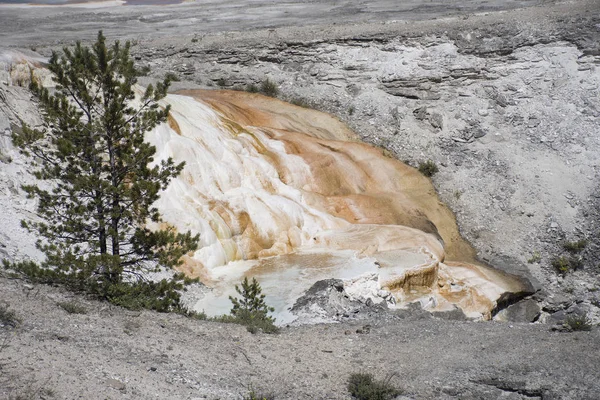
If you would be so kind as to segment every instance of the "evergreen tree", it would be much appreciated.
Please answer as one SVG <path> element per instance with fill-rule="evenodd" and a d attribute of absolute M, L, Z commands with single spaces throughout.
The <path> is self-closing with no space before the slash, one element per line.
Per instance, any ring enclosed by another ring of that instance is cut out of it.
<path fill-rule="evenodd" d="M 229 296 L 229 298 L 233 305 L 231 313 L 234 317 L 238 317 L 243 314 L 249 314 L 257 318 L 272 322 L 275 320 L 272 317 L 268 316 L 268 312 L 273 312 L 274 308 L 267 305 L 264 300 L 265 296 L 256 278 L 252 278 L 252 282 L 249 282 L 247 277 L 245 277 L 240 286 L 235 285 L 235 290 L 241 297 L 240 299 Z"/>
<path fill-rule="evenodd" d="M 44 184 L 23 186 L 29 197 L 38 199 L 37 211 L 42 222 L 23 222 L 24 226 L 40 235 L 38 245 L 47 258 L 42 267 L 72 278 L 83 285 L 100 286 L 105 293 L 142 278 L 144 272 L 163 266 L 170 267 L 177 265 L 182 255 L 197 248 L 198 236 L 178 233 L 173 229 L 151 230 L 145 226 L 150 222 L 159 223 L 161 219 L 158 211 L 153 205 L 172 178 L 180 173 L 184 165 L 170 160 L 154 162 L 155 148 L 143 140 L 145 133 L 167 120 L 169 106 L 161 108 L 157 102 L 165 96 L 170 82 L 166 79 L 136 95 L 137 70 L 130 55 L 129 41 L 123 47 L 118 41 L 107 47 L 103 33 L 99 32 L 97 40 L 91 48 L 77 43 L 73 49 L 63 48 L 63 54 L 53 53 L 48 65 L 57 87 L 54 94 L 32 81 L 31 90 L 38 99 L 44 120 L 43 129 L 33 129 L 23 124 L 21 132 L 13 133 L 13 142 L 26 153 L 34 156 L 37 164 L 34 174 Z M 163 292 L 174 287 L 163 287 Z"/>

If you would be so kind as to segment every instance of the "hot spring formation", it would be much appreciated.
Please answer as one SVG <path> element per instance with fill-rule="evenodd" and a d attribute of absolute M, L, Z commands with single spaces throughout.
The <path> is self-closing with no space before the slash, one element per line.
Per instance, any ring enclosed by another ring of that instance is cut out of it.
<path fill-rule="evenodd" d="M 476 262 L 474 250 L 459 234 L 453 214 L 438 198 L 430 181 L 413 168 L 384 155 L 381 150 L 359 142 L 354 133 L 338 120 L 323 113 L 291 105 L 278 100 L 244 92 L 195 90 L 167 96 L 164 101 L 172 105 L 169 122 L 151 132 L 147 139 L 157 147 L 157 159 L 170 157 L 187 163 L 182 174 L 171 182 L 157 204 L 166 224 L 202 234 L 199 249 L 186 257 L 182 270 L 189 276 L 198 277 L 214 290 L 195 306 L 209 313 L 228 311 L 227 296 L 242 276 L 256 276 L 282 319 L 294 318 L 285 315 L 294 300 L 320 278 L 343 278 L 361 300 L 386 301 L 396 307 L 418 300 L 425 309 L 443 311 L 458 307 L 469 317 L 489 319 L 499 300 L 509 294 L 524 292 L 526 284 L 518 278 Z"/>

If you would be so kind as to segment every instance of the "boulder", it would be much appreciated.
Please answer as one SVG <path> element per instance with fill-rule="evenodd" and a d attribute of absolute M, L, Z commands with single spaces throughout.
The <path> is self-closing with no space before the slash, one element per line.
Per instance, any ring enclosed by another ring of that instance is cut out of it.
<path fill-rule="evenodd" d="M 359 301 L 353 300 L 345 293 L 343 281 L 339 279 L 327 279 L 318 281 L 311 287 L 299 298 L 295 302 L 290 311 L 300 319 L 321 319 L 326 320 L 340 318 L 357 312 L 362 305 Z"/>
<path fill-rule="evenodd" d="M 555 294 L 552 296 L 548 296 L 546 299 L 546 303 L 543 308 L 545 312 L 546 311 L 551 313 L 555 313 L 561 310 L 567 309 L 571 306 L 573 302 L 565 296 L 560 294 Z"/>
<path fill-rule="evenodd" d="M 536 300 L 530 299 L 526 299 L 514 304 L 513 304 L 502 310 L 494 317 L 495 320 L 509 322 L 533 322 L 537 320 L 540 315 L 541 308 Z"/>
<path fill-rule="evenodd" d="M 373 312 L 377 312 L 387 310 L 387 301 L 381 298 L 377 304 L 374 300 L 378 296 L 353 296 L 346 291 L 344 281 L 337 279 L 326 279 L 317 282 L 295 301 L 294 305 L 290 309 L 291 313 L 297 316 L 296 323 L 309 323 L 330 322 L 343 320 L 351 318 L 367 317 Z"/>

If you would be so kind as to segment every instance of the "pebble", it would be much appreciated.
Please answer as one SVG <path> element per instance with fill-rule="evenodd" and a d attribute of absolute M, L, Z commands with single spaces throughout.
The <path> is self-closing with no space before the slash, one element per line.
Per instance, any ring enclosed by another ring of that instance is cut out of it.
<path fill-rule="evenodd" d="M 108 379 L 106 383 L 107 385 L 108 386 L 117 390 L 123 391 L 126 389 L 126 385 L 122 382 L 116 379 L 111 379 Z"/>

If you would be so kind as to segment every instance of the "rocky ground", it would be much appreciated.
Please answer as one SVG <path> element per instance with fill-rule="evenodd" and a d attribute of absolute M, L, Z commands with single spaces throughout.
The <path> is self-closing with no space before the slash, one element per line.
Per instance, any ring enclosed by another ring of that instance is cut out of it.
<path fill-rule="evenodd" d="M 432 178 L 442 198 L 455 212 L 462 231 L 486 261 L 499 268 L 528 277 L 540 289 L 533 297 L 503 313 L 513 324 L 439 320 L 417 310 L 398 314 L 376 313 L 338 324 L 286 328 L 279 336 L 251 335 L 240 327 L 187 320 L 179 316 L 130 313 L 82 299 L 89 314 L 72 316 L 56 305 L 71 295 L 54 288 L 24 286 L 23 282 L 1 279 L 2 297 L 23 321 L 19 329 L 0 328 L 7 345 L 0 353 L 6 395 L 37 386 L 51 389 L 57 398 L 238 398 L 248 384 L 274 391 L 278 398 L 347 398 L 343 383 L 350 372 L 369 370 L 380 376 L 396 372 L 395 382 L 406 390 L 406 398 L 590 398 L 597 398 L 598 333 L 551 333 L 551 326 L 576 312 L 600 322 L 600 228 L 598 174 L 600 139 L 600 3 L 585 0 L 562 2 L 490 2 L 481 10 L 477 1 L 446 8 L 419 3 L 390 11 L 389 1 L 371 2 L 354 9 L 344 2 L 335 21 L 332 2 L 320 2 L 308 7 L 292 2 L 270 8 L 257 2 L 242 19 L 232 6 L 207 7 L 206 21 L 198 21 L 189 8 L 82 11 L 77 12 L 0 9 L 1 44 L 47 57 L 51 48 L 79 37 L 89 39 L 104 25 L 109 36 L 134 39 L 133 53 L 140 65 L 150 67 L 149 80 L 173 71 L 182 79 L 173 88 L 241 88 L 269 79 L 278 84 L 281 98 L 333 113 L 352 127 L 364 140 L 387 149 L 390 154 L 413 165 L 432 159 L 441 170 Z M 8 142 L 11 109 L 26 107 L 26 95 L 0 82 L 0 94 L 22 103 L 2 102 L 0 150 L 1 201 L 11 206 L 0 217 L 7 222 L 14 204 L 30 209 L 17 189 L 24 167 L 7 158 L 13 150 Z M 562 278 L 550 265 L 551 258 L 564 253 L 563 242 L 587 239 L 582 268 Z M 22 232 L 0 230 L 5 258 L 33 251 Z"/>
<path fill-rule="evenodd" d="M 597 376 L 600 359 L 600 331 L 567 333 L 551 332 L 547 325 L 537 324 L 457 321 L 436 319 L 426 312 L 399 311 L 365 320 L 284 328 L 279 335 L 250 334 L 241 326 L 194 320 L 177 315 L 125 311 L 106 304 L 80 298 L 57 288 L 27 285 L 20 281 L 1 278 L 2 298 L 21 321 L 17 327 L 0 326 L 0 398 L 83 399 L 240 399 L 247 394 L 249 385 L 278 399 L 350 399 L 345 386 L 349 375 L 356 372 L 371 372 L 379 378 L 392 374 L 391 382 L 403 390 L 403 399 L 596 399 L 600 389 Z M 84 307 L 83 314 L 66 312 L 64 302 Z"/>

